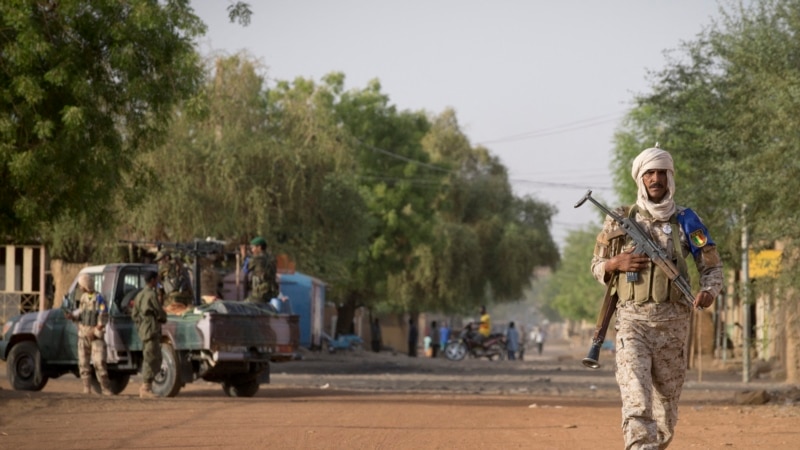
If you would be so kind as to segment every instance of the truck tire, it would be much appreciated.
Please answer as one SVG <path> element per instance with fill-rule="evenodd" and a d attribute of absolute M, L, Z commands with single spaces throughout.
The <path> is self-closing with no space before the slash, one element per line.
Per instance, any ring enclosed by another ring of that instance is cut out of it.
<path fill-rule="evenodd" d="M 29 341 L 22 341 L 13 346 L 9 354 L 7 365 L 7 375 L 10 383 L 15 390 L 41 391 L 48 382 L 48 377 L 43 374 L 41 368 L 41 357 L 39 349 L 35 342 Z"/>
<path fill-rule="evenodd" d="M 130 379 L 130 373 L 113 372 L 109 372 L 110 389 L 113 395 L 117 395 L 124 391 L 128 384 Z"/>
<path fill-rule="evenodd" d="M 230 379 L 223 382 L 223 391 L 230 397 L 252 397 L 259 391 L 259 385 L 258 376 L 253 374 L 248 374 L 231 377 Z"/>
<path fill-rule="evenodd" d="M 162 359 L 161 370 L 156 375 L 152 385 L 152 390 L 158 397 L 175 397 L 179 392 L 182 386 L 181 378 L 178 372 L 178 366 L 176 356 L 172 346 L 166 342 L 161 344 Z"/>

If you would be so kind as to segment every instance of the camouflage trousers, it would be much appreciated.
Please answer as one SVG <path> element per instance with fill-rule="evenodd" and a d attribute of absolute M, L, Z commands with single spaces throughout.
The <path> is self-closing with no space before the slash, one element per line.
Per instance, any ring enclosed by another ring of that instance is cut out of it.
<path fill-rule="evenodd" d="M 689 330 L 689 318 L 690 310 L 682 305 L 672 304 L 656 304 L 651 302 L 636 306 L 629 303 L 617 310 L 616 334 L 616 378 L 620 389 L 622 401 L 622 426 L 626 449 L 665 449 L 673 439 L 678 416 L 678 403 L 684 382 L 687 365 L 686 346 Z"/>
<path fill-rule="evenodd" d="M 78 359 L 79 373 L 81 378 L 89 378 L 92 374 L 92 369 L 91 365 L 93 364 L 97 379 L 100 380 L 108 375 L 106 357 L 106 353 L 107 349 L 105 341 L 101 338 L 92 338 L 92 331 L 93 327 L 85 327 L 89 330 L 80 330 L 78 340 Z"/>
<path fill-rule="evenodd" d="M 161 345 L 160 340 L 156 339 L 148 339 L 143 342 L 143 357 L 142 374 L 143 382 L 146 384 L 152 383 L 161 369 L 162 360 Z"/>

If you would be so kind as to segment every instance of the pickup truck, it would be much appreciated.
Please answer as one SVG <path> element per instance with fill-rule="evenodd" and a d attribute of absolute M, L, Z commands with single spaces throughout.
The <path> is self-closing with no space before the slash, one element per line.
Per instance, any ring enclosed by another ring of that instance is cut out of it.
<path fill-rule="evenodd" d="M 221 383 L 225 393 L 232 397 L 250 397 L 256 394 L 261 383 L 269 383 L 270 363 L 292 360 L 299 342 L 299 324 L 297 315 L 277 314 L 264 307 L 237 301 L 219 300 L 201 306 L 196 299 L 195 304 L 179 314 L 168 314 L 167 323 L 163 324 L 161 346 L 163 362 L 152 388 L 159 397 L 174 397 L 185 384 L 199 379 Z M 61 307 L 12 317 L 3 327 L 0 343 L 0 359 L 7 361 L 7 374 L 10 383 L 15 390 L 37 391 L 43 389 L 49 379 L 70 373 L 78 377 L 77 326 L 65 317 L 65 312 L 77 308 L 80 297 L 75 278 Z M 109 322 L 106 328 L 107 358 L 111 389 L 114 394 L 122 392 L 133 375 L 140 371 L 142 363 L 142 345 L 129 311 L 132 299 L 145 284 L 144 273 L 157 270 L 156 265 L 126 263 L 85 267 L 81 272 L 93 275 L 96 288 L 109 302 Z"/>

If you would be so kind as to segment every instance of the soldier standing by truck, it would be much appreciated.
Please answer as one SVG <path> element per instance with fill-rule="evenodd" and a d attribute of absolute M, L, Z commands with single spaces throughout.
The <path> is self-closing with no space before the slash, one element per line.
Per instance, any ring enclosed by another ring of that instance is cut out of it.
<path fill-rule="evenodd" d="M 267 242 L 261 237 L 256 237 L 250 242 L 252 255 L 248 259 L 245 267 L 250 286 L 250 293 L 246 300 L 253 303 L 265 304 L 269 303 L 272 298 L 278 297 L 280 293 L 277 278 L 277 264 L 274 257 L 266 250 Z"/>
<path fill-rule="evenodd" d="M 143 358 L 142 371 L 143 383 L 139 391 L 140 398 L 152 398 L 156 396 L 152 390 L 152 384 L 161 366 L 162 361 L 161 348 L 161 324 L 167 321 L 166 313 L 158 302 L 155 288 L 158 281 L 158 273 L 150 271 L 146 273 L 144 278 L 146 285 L 135 298 L 132 317 L 143 345 Z"/>
<path fill-rule="evenodd" d="M 80 377 L 83 383 L 83 394 L 92 394 L 91 379 L 93 375 L 91 366 L 93 363 L 96 376 L 100 384 L 103 395 L 112 395 L 107 367 L 107 357 L 106 344 L 104 338 L 105 326 L 108 322 L 108 313 L 106 301 L 101 294 L 94 290 L 94 278 L 90 275 L 84 274 L 79 277 L 78 284 L 83 292 L 80 299 L 79 308 L 71 313 L 66 313 L 67 318 L 78 323 L 78 348 L 79 370 Z"/>

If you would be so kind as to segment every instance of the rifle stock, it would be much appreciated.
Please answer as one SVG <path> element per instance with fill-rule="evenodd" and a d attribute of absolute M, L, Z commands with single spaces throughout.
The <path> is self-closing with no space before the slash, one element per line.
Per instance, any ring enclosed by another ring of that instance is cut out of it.
<path fill-rule="evenodd" d="M 599 360 L 600 351 L 603 343 L 612 317 L 616 310 L 617 298 L 616 291 L 613 290 L 614 281 L 614 277 L 607 287 L 602 306 L 597 322 L 590 349 L 587 357 L 582 360 L 583 365 L 592 369 L 597 369 L 601 367 Z"/>

